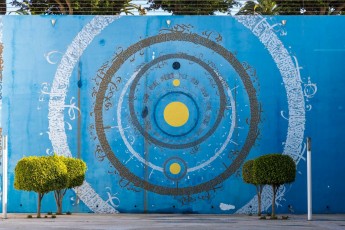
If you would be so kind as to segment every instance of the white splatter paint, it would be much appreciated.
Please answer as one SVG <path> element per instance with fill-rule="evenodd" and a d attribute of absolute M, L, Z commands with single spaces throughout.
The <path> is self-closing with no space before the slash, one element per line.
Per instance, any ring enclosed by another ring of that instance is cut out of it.
<path fill-rule="evenodd" d="M 45 57 L 47 62 L 50 64 L 54 65 L 58 63 L 58 61 L 56 60 L 51 60 L 54 59 L 52 58 L 57 59 L 55 56 L 57 55 L 55 54 L 62 54 L 61 52 L 54 50 L 49 52 L 45 54 L 44 53 L 44 57 Z"/>
<path fill-rule="evenodd" d="M 226 211 L 235 209 L 235 206 L 230 204 L 220 203 L 219 207 L 222 211 Z"/>

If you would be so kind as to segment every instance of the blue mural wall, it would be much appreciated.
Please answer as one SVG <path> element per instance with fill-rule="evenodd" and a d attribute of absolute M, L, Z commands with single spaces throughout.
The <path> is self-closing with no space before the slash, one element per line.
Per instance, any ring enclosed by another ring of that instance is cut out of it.
<path fill-rule="evenodd" d="M 297 178 L 293 184 L 282 186 L 279 190 L 276 202 L 280 213 L 306 213 L 306 137 L 311 136 L 313 145 L 313 208 L 316 213 L 345 213 L 345 185 L 342 178 L 345 173 L 343 149 L 344 138 L 345 54 L 345 17 L 263 17 L 259 16 L 229 17 L 61 17 L 56 16 L 26 17 L 1 17 L 3 50 L 2 119 L 3 134 L 8 135 L 9 167 L 9 212 L 36 212 L 36 193 L 15 190 L 13 186 L 15 165 L 23 156 L 56 154 L 81 158 L 87 163 L 88 168 L 84 185 L 68 192 L 64 200 L 64 211 L 106 213 L 130 212 L 189 213 L 249 213 L 257 211 L 255 187 L 244 183 L 241 177 L 241 167 L 245 161 L 269 153 L 283 153 L 292 156 L 297 166 Z M 269 186 L 263 191 L 263 211 L 270 212 L 272 192 Z M 43 211 L 55 211 L 54 197 L 50 194 L 43 198 Z"/>

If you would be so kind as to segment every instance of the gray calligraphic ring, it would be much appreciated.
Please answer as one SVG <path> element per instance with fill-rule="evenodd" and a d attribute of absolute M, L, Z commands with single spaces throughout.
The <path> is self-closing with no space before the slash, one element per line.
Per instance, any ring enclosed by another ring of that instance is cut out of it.
<path fill-rule="evenodd" d="M 215 42 L 196 34 L 178 33 L 168 33 L 166 34 L 161 34 L 144 39 L 139 42 L 134 44 L 120 54 L 112 63 L 101 82 L 96 98 L 94 110 L 96 125 L 96 131 L 100 141 L 103 150 L 110 161 L 118 171 L 121 176 L 126 178 L 134 184 L 134 185 L 159 194 L 170 195 L 185 195 L 198 193 L 209 190 L 225 180 L 235 172 L 241 166 L 255 142 L 259 132 L 258 127 L 260 120 L 260 111 L 255 89 L 251 81 L 250 77 L 241 64 L 231 52 Z M 245 89 L 249 97 L 250 109 L 250 118 L 248 134 L 242 148 L 237 156 L 231 164 L 227 167 L 225 171 L 209 181 L 194 186 L 175 188 L 171 188 L 153 184 L 142 179 L 133 173 L 115 156 L 107 139 L 105 134 L 103 120 L 103 103 L 107 87 L 110 82 L 112 77 L 128 58 L 145 47 L 159 43 L 167 42 L 168 41 L 178 41 L 189 42 L 201 45 L 212 50 L 224 58 L 236 70 L 242 81 Z"/>

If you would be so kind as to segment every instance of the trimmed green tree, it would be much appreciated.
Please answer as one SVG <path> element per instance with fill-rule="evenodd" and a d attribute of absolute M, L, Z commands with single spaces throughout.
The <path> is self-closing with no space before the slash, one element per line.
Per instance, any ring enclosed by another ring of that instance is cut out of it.
<path fill-rule="evenodd" d="M 255 179 L 253 170 L 254 160 L 250 160 L 246 162 L 245 162 L 242 169 L 242 175 L 243 179 L 246 183 L 253 184 L 256 188 L 258 200 L 258 216 L 261 216 L 261 196 L 264 185 L 265 184 L 258 184 Z"/>
<path fill-rule="evenodd" d="M 44 195 L 49 192 L 66 187 L 67 177 L 67 168 L 63 161 L 56 157 L 50 156 L 31 156 L 29 157 L 25 157 L 19 160 L 15 168 L 15 172 L 14 185 L 15 189 L 29 191 L 33 191 L 38 194 L 37 217 L 40 218 L 41 216 L 41 202 Z"/>
<path fill-rule="evenodd" d="M 287 155 L 277 154 L 268 154 L 258 158 L 254 161 L 253 168 L 254 176 L 256 183 L 260 184 L 264 184 L 271 185 L 273 192 L 272 205 L 272 209 L 271 218 L 275 218 L 275 206 L 276 194 L 280 186 L 286 183 L 290 183 L 295 180 L 296 172 L 296 165 L 294 161 L 291 157 Z"/>
<path fill-rule="evenodd" d="M 86 168 L 87 170 L 86 163 L 80 159 L 66 157 L 64 156 L 55 156 L 58 158 L 62 161 L 63 161 L 67 168 L 67 180 L 66 187 L 58 189 L 54 191 L 54 195 L 57 207 L 57 211 L 56 213 L 61 215 L 62 213 L 62 204 L 63 198 L 66 193 L 67 190 L 78 186 L 82 185 L 85 178 Z"/>

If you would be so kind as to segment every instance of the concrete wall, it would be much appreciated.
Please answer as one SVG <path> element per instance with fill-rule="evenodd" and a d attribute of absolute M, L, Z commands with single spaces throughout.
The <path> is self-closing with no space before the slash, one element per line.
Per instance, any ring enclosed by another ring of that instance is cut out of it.
<path fill-rule="evenodd" d="M 13 17 L 2 17 L 3 71 L 2 128 L 9 141 L 9 212 L 34 212 L 36 208 L 36 194 L 13 189 L 14 167 L 22 156 L 56 154 L 81 158 L 89 165 L 85 183 L 80 188 L 68 192 L 64 200 L 64 210 L 75 212 L 140 212 L 205 213 L 248 213 L 257 211 L 255 187 L 244 183 L 241 177 L 241 167 L 246 160 L 270 153 L 284 153 L 293 157 L 297 165 L 297 177 L 294 183 L 280 188 L 276 202 L 279 212 L 306 213 L 306 136 L 312 137 L 313 145 L 314 211 L 320 213 L 345 213 L 345 186 L 342 179 L 345 173 L 343 152 L 344 128 L 345 17 L 339 17 L 88 17 L 61 17 L 57 16 Z M 272 192 L 268 186 L 264 191 L 263 210 L 270 211 Z M 50 193 L 43 200 L 43 211 L 54 211 L 56 206 Z"/>

